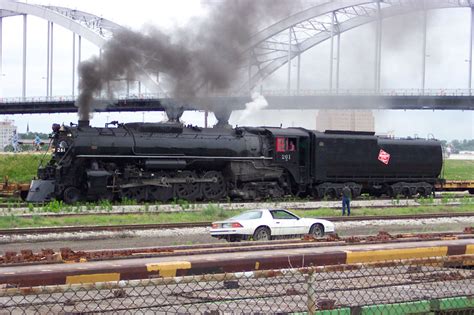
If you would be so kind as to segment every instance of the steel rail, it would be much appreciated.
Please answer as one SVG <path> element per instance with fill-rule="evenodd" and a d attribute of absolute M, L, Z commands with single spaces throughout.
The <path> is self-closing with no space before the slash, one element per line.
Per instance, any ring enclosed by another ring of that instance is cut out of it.
<path fill-rule="evenodd" d="M 17 202 L 0 202 L 0 209 L 5 208 L 18 209 L 23 208 L 27 208 L 30 203 L 23 202 L 19 202 L 19 198 Z M 474 198 L 474 195 L 468 194 L 456 193 L 452 191 L 443 192 L 449 194 L 449 198 L 455 198 L 470 197 Z M 397 200 L 392 198 L 380 198 L 368 199 L 358 198 L 353 201 L 376 201 Z M 302 200 L 298 201 L 294 201 L 295 203 L 312 202 L 337 201 L 339 200 Z M 132 206 L 154 206 L 154 204 L 138 203 Z M 38 203 L 33 205 L 36 207 L 47 206 L 47 203 Z M 208 202 L 201 202 L 197 201 L 192 204 L 208 205 Z M 242 201 L 237 204 L 254 204 L 254 202 Z M 446 198 L 438 195 L 432 198 L 436 200 Z M 417 198 L 413 197 L 411 198 L 404 198 L 398 200 L 417 200 Z M 300 210 L 304 210 L 308 208 L 291 207 L 291 209 Z M 120 203 L 116 203 L 111 206 L 128 206 L 126 205 L 121 205 Z M 293 203 L 282 200 L 280 201 L 274 201 L 281 203 Z M 386 207 L 394 207 L 403 206 L 405 205 L 390 205 Z M 373 207 L 380 207 L 382 208 L 386 206 L 363 206 L 368 208 Z M 358 208 L 358 206 L 354 206 L 354 208 Z M 55 215 L 61 215 L 60 213 Z M 168 204 L 162 204 L 165 205 L 170 205 Z M 444 193 L 440 191 L 439 193 Z M 472 184 L 474 185 L 474 181 Z"/>
<path fill-rule="evenodd" d="M 201 222 L 162 223 L 156 224 L 136 224 L 114 225 L 80 226 L 49 227 L 31 228 L 0 229 L 0 236 L 5 235 L 45 234 L 54 233 L 62 233 L 91 232 L 114 231 L 139 230 L 164 229 L 182 229 L 187 228 L 210 227 L 212 221 L 205 221 Z M 325 217 L 323 218 L 334 222 L 361 221 L 388 220 L 425 219 L 459 217 L 470 217 L 474 216 L 474 212 L 455 212 L 451 213 L 438 213 L 410 215 L 367 216 L 359 216 L 343 217 L 339 216 L 335 217 Z M 112 213 L 104 213 L 104 215 L 109 215 Z"/>
<path fill-rule="evenodd" d="M 303 238 L 260 242 L 226 243 L 170 246 L 97 250 L 81 251 L 76 252 L 68 248 L 63 248 L 58 252 L 47 249 L 35 254 L 31 251 L 23 250 L 19 255 L 15 252 L 6 252 L 4 256 L 0 256 L 0 265 L 20 265 L 67 263 L 82 263 L 90 261 L 96 261 L 159 257 L 204 255 L 262 251 L 285 250 L 291 250 L 299 248 L 338 246 L 347 246 L 357 244 L 369 245 L 374 244 L 382 244 L 435 241 L 450 239 L 473 239 L 473 229 L 467 228 L 462 232 L 438 232 L 417 234 L 409 233 L 392 235 L 385 232 L 380 232 L 376 235 L 340 237 L 336 235 L 316 239 L 307 235 Z"/>

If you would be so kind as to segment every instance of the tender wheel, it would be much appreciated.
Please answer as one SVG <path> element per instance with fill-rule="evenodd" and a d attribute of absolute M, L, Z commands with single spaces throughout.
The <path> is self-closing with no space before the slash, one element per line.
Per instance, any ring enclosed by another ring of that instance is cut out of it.
<path fill-rule="evenodd" d="M 64 202 L 68 204 L 73 204 L 79 201 L 81 197 L 81 193 L 79 189 L 76 187 L 69 187 L 64 190 L 63 197 Z"/>
<path fill-rule="evenodd" d="M 325 195 L 328 199 L 333 200 L 337 198 L 337 196 L 336 189 L 332 188 L 328 188 L 325 193 Z"/>
<path fill-rule="evenodd" d="M 421 197 L 427 197 L 429 195 L 429 191 L 428 191 L 423 187 L 419 187 L 417 190 L 418 195 Z"/>
<path fill-rule="evenodd" d="M 310 229 L 310 235 L 311 235 L 316 238 L 323 237 L 325 233 L 324 232 L 324 227 L 320 224 L 314 224 Z"/>
<path fill-rule="evenodd" d="M 412 196 L 411 191 L 409 187 L 404 187 L 401 192 L 401 194 L 402 194 L 404 198 L 411 198 Z"/>
<path fill-rule="evenodd" d="M 225 196 L 226 192 L 226 184 L 224 178 L 220 172 L 214 171 L 206 172 L 203 178 L 207 180 L 212 179 L 212 182 L 207 182 L 202 184 L 202 190 L 205 200 L 218 200 Z"/>
<path fill-rule="evenodd" d="M 271 234 L 270 230 L 266 227 L 260 227 L 256 229 L 253 235 L 253 239 L 256 241 L 269 241 L 271 238 Z"/>

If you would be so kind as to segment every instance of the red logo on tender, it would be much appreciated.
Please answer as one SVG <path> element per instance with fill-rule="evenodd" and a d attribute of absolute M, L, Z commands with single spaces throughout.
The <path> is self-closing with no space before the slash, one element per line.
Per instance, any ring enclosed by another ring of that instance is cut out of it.
<path fill-rule="evenodd" d="M 390 158 L 390 154 L 386 152 L 382 149 L 380 149 L 378 157 L 378 160 L 387 165 L 388 165 Z"/>

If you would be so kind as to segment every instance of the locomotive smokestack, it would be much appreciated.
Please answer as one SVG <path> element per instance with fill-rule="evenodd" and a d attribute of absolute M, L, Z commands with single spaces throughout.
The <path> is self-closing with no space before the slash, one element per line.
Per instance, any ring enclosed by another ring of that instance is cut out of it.
<path fill-rule="evenodd" d="M 88 120 L 78 120 L 78 127 L 87 127 L 89 126 L 89 122 L 91 121 Z"/>
<path fill-rule="evenodd" d="M 184 108 L 182 107 L 175 107 L 165 106 L 165 111 L 168 117 L 168 121 L 173 122 L 180 122 L 180 119 L 183 114 L 184 110 Z"/>

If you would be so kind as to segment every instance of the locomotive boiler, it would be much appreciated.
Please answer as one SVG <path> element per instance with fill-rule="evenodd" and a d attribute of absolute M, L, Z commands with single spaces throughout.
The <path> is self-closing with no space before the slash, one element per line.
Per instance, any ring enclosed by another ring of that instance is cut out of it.
<path fill-rule="evenodd" d="M 338 197 L 344 185 L 349 185 L 355 198 L 362 193 L 374 195 L 429 195 L 440 174 L 442 163 L 441 144 L 435 140 L 407 139 L 392 139 L 376 137 L 373 133 L 333 131 L 319 132 L 298 128 L 240 127 L 234 129 L 185 126 L 179 122 L 159 123 L 110 123 L 103 128 L 91 127 L 87 121 L 79 121 L 77 125 L 65 126 L 53 125 L 52 144 L 54 151 L 51 160 L 45 165 L 39 167 L 37 178 L 32 181 L 27 201 L 38 202 L 56 199 L 71 203 L 83 200 L 118 199 L 128 198 L 138 201 L 165 201 L 173 199 L 196 200 L 219 200 L 227 198 L 245 200 L 256 200 L 289 196 Z"/>

